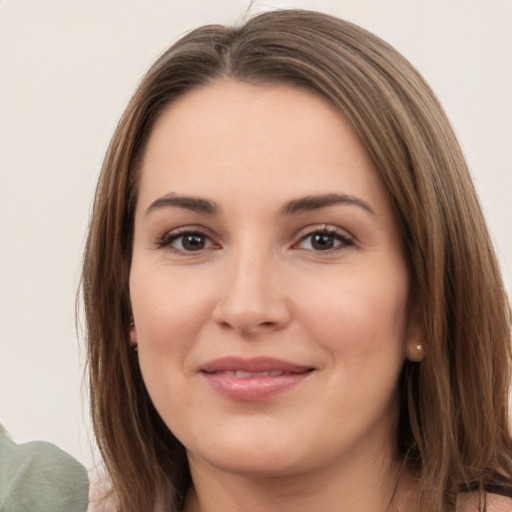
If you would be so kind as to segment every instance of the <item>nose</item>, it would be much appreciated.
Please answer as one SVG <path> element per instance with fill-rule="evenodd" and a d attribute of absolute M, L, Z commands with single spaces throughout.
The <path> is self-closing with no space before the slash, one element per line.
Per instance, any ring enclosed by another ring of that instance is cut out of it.
<path fill-rule="evenodd" d="M 240 251 L 231 260 L 226 262 L 226 268 L 221 277 L 222 282 L 218 300 L 215 305 L 212 315 L 214 322 L 225 328 L 231 329 L 244 336 L 252 337 L 256 335 L 281 329 L 287 325 L 290 320 L 289 302 L 287 298 L 287 293 L 277 261 L 271 254 L 264 255 L 256 251 Z"/>

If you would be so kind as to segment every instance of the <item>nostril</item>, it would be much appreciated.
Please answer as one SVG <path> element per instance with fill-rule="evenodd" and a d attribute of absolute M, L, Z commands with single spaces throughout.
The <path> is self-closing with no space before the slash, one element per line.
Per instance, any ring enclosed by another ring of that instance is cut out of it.
<path fill-rule="evenodd" d="M 221 296 L 215 305 L 212 312 L 212 320 L 224 330 L 231 328 L 238 332 L 250 335 L 259 332 L 282 328 L 288 323 L 290 314 L 286 300 L 273 290 L 264 290 L 262 286 L 247 286 L 247 278 L 235 281 L 225 294 Z"/>

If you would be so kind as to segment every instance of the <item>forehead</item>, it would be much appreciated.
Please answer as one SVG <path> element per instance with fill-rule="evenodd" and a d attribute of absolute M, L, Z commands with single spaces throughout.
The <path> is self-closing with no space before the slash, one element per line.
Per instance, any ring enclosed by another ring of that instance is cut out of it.
<path fill-rule="evenodd" d="M 346 119 L 332 104 L 320 95 L 305 89 L 282 85 L 253 85 L 226 80 L 188 92 L 171 104 L 156 122 L 148 142 L 142 164 L 140 201 L 151 201 L 159 194 L 174 192 L 208 196 L 214 192 L 223 192 L 240 196 L 260 194 L 264 198 L 278 198 L 284 202 L 291 195 L 299 196 L 313 193 L 326 194 L 341 186 L 345 193 L 385 196 L 386 193 L 369 155 Z"/>

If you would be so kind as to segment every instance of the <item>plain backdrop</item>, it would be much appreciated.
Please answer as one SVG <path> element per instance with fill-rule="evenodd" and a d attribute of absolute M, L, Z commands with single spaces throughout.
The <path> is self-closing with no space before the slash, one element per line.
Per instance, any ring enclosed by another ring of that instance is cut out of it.
<path fill-rule="evenodd" d="M 87 397 L 82 385 L 84 359 L 83 340 L 75 325 L 75 304 L 84 239 L 95 183 L 107 144 L 124 107 L 142 75 L 154 59 L 179 36 L 190 29 L 205 23 L 233 23 L 242 20 L 250 1 L 243 0 L 0 0 L 0 420 L 18 443 L 36 439 L 52 441 L 89 466 L 93 463 Z M 348 19 L 376 33 L 396 47 L 423 73 L 444 105 L 467 155 L 495 241 L 509 293 L 512 288 L 512 43 L 512 0 L 366 0 L 254 1 L 252 13 L 277 7 L 304 7 L 323 11 Z"/>

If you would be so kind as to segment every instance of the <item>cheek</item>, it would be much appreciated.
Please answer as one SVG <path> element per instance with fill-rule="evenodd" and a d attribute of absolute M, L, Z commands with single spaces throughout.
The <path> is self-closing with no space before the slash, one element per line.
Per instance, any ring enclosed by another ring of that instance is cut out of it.
<path fill-rule="evenodd" d="M 183 303 L 177 300 L 174 308 L 174 300 L 168 301 L 165 308 L 158 299 L 139 304 L 138 308 L 134 306 L 138 339 L 138 360 L 144 383 L 153 404 L 161 417 L 171 431 L 179 430 L 180 422 L 187 417 L 192 404 L 192 396 L 186 386 L 185 376 L 187 371 L 187 354 L 195 334 L 197 322 L 191 317 L 185 315 L 182 309 Z M 178 410 L 180 415 L 175 415 Z"/>
<path fill-rule="evenodd" d="M 395 272 L 391 281 L 379 274 L 363 276 L 353 272 L 350 277 L 337 281 L 323 301 L 318 295 L 308 296 L 308 305 L 304 310 L 310 330 L 309 336 L 315 340 L 329 356 L 329 385 L 325 386 L 327 399 L 334 422 L 334 431 L 342 424 L 356 436 L 359 429 L 378 424 L 381 418 L 385 417 L 387 422 L 392 422 L 396 411 L 396 388 L 405 357 L 408 282 L 406 278 Z M 351 423 L 346 425 L 347 411 L 351 411 Z"/>
<path fill-rule="evenodd" d="M 308 301 L 304 304 L 302 316 L 308 319 L 304 322 L 313 330 L 312 335 L 319 343 L 326 344 L 333 353 L 342 355 L 343 364 L 349 365 L 353 362 L 359 362 L 364 358 L 366 366 L 382 357 L 402 360 L 405 356 L 405 345 L 408 285 L 405 273 L 393 272 L 389 280 L 384 273 L 366 273 L 362 276 L 356 269 L 340 279 L 331 280 L 330 285 L 319 292 L 304 294 Z"/>
<path fill-rule="evenodd" d="M 203 277 L 195 279 L 190 276 L 181 277 L 172 273 L 167 269 L 151 269 L 147 271 L 134 265 L 130 279 L 130 293 L 136 331 L 139 363 L 145 384 L 156 408 L 167 423 L 172 422 L 171 417 L 179 402 L 179 410 L 186 409 L 190 400 L 189 391 L 184 384 L 184 377 L 193 371 L 188 358 L 197 341 L 205 319 L 209 318 L 211 307 L 211 298 L 210 287 L 205 285 Z"/>
<path fill-rule="evenodd" d="M 177 356 L 181 351 L 182 346 L 187 346 L 199 332 L 205 319 L 209 317 L 212 305 L 211 280 L 205 279 L 200 272 L 185 272 L 177 273 L 164 269 L 159 270 L 151 269 L 146 272 L 136 269 L 132 270 L 130 278 L 130 293 L 133 313 L 136 325 L 139 348 L 142 352 L 168 353 Z"/>

